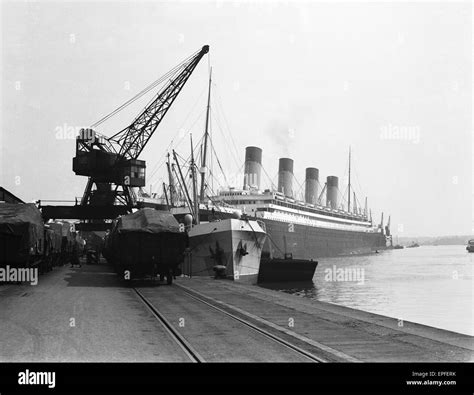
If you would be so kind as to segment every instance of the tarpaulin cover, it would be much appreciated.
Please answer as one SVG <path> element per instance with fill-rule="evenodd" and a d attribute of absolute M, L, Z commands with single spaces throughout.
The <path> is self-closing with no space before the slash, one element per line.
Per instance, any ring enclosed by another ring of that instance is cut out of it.
<path fill-rule="evenodd" d="M 104 245 L 104 240 L 105 232 L 99 231 L 87 231 L 85 232 L 81 232 L 82 235 L 86 241 L 87 248 L 90 249 L 97 250 L 99 251 L 103 249 Z"/>
<path fill-rule="evenodd" d="M 152 208 L 144 208 L 134 213 L 120 217 L 116 220 L 112 232 L 107 236 L 103 253 L 104 257 L 115 266 L 117 272 L 122 276 L 127 271 L 130 279 L 146 278 L 150 276 L 154 277 L 158 274 L 167 276 L 176 270 L 183 259 L 183 253 L 188 242 L 186 232 L 180 230 L 179 223 L 169 211 L 159 211 Z"/>
<path fill-rule="evenodd" d="M 46 230 L 45 235 L 45 239 L 47 240 L 47 244 L 49 247 L 49 251 L 47 252 L 52 252 L 57 253 L 61 251 L 62 239 L 61 233 L 56 232 L 55 230 L 49 227 L 49 225 L 45 225 Z"/>
<path fill-rule="evenodd" d="M 30 247 L 40 251 L 42 250 L 42 245 L 41 240 L 43 239 L 44 225 L 40 212 L 33 203 L 25 204 L 18 204 L 0 203 L 0 239 L 6 238 L 4 248 L 9 249 L 7 240 L 13 240 L 10 238 L 15 236 L 16 240 L 21 240 L 21 245 L 10 245 L 10 250 L 17 248 L 21 248 L 22 253 L 28 253 Z"/>
<path fill-rule="evenodd" d="M 67 237 L 68 239 L 72 239 L 71 230 L 71 223 L 67 222 L 59 221 L 55 221 L 47 224 L 48 226 L 63 237 Z"/>
<path fill-rule="evenodd" d="M 14 235 L 23 235 L 24 231 L 24 224 L 29 224 L 34 231 L 38 231 L 41 238 L 41 233 L 42 233 L 44 224 L 40 212 L 33 203 L 23 204 L 18 204 L 0 203 L 0 233 L 6 233 Z"/>
<path fill-rule="evenodd" d="M 166 211 L 159 211 L 152 208 L 144 208 L 132 214 L 122 216 L 117 221 L 116 228 L 113 230 L 119 233 L 133 232 L 154 233 L 170 232 L 171 233 L 181 233 L 180 231 L 179 224 L 172 214 Z"/>
<path fill-rule="evenodd" d="M 63 223 L 56 221 L 58 222 L 53 222 L 47 223 L 47 227 L 54 231 L 57 234 L 61 237 L 63 237 Z M 67 233 L 66 234 L 67 236 Z"/>

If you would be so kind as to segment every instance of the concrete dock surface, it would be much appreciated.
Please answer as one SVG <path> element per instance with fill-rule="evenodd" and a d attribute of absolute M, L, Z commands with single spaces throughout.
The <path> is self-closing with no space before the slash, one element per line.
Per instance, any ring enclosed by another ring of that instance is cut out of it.
<path fill-rule="evenodd" d="M 194 277 L 193 279 L 181 278 L 177 283 L 225 305 L 244 311 L 265 325 L 272 325 L 279 331 L 311 343 L 317 342 L 316 346 L 329 352 L 334 351 L 336 356 L 349 357 L 346 361 L 383 362 L 462 362 L 474 360 L 474 337 L 406 321 L 400 323 L 397 319 L 323 302 L 316 301 L 252 285 L 234 282 Z"/>
<path fill-rule="evenodd" d="M 188 361 L 180 349 L 167 335 L 163 328 L 129 289 L 122 286 L 112 268 L 104 265 L 87 265 L 80 268 L 58 267 L 51 272 L 39 277 L 38 286 L 22 285 L 8 285 L 0 287 L 0 361 L 5 362 L 57 362 L 100 362 L 104 361 L 111 362 L 132 361 L 137 362 L 160 361 Z"/>
<path fill-rule="evenodd" d="M 239 361 L 253 362 L 308 362 L 304 355 L 252 329 L 250 323 L 256 327 L 328 362 L 399 362 L 474 361 L 474 337 L 407 322 L 400 326 L 398 320 L 331 304 L 307 299 L 256 286 L 209 278 L 177 278 L 174 285 L 142 283 L 129 287 L 123 284 L 110 266 L 102 264 L 70 268 L 69 266 L 57 267 L 51 272 L 39 277 L 38 285 L 0 285 L 0 362 L 30 361 L 179 362 L 189 361 L 188 356 L 150 309 L 138 298 L 135 288 L 164 316 L 167 321 L 194 349 L 206 361 L 215 362 Z M 250 324 L 241 323 L 238 319 L 244 320 Z"/>

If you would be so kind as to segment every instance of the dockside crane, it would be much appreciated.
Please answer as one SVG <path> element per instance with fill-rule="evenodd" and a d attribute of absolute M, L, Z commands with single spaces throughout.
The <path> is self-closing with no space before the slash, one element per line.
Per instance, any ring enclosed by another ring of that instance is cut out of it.
<path fill-rule="evenodd" d="M 209 47 L 207 45 L 179 66 L 182 70 L 161 89 L 154 99 L 131 124 L 108 139 L 92 131 L 83 132 L 76 138 L 76 155 L 73 160 L 73 170 L 76 174 L 90 177 L 80 205 L 106 205 L 119 204 L 127 206 L 130 210 L 136 203 L 136 199 L 131 188 L 145 186 L 145 161 L 139 160 L 138 158 L 180 92 L 203 56 L 208 53 Z"/>
<path fill-rule="evenodd" d="M 137 199 L 132 188 L 145 186 L 145 177 L 146 163 L 138 158 L 200 61 L 209 50 L 210 46 L 206 45 L 174 68 L 162 78 L 143 90 L 139 95 L 143 95 L 168 79 L 166 83 L 130 125 L 110 137 L 102 136 L 92 128 L 106 120 L 132 102 L 132 99 L 99 121 L 90 128 L 82 129 L 76 139 L 76 154 L 73 160 L 73 170 L 76 175 L 87 176 L 88 180 L 83 196 L 79 204 L 75 206 L 47 206 L 43 212 L 44 218 L 72 218 L 84 220 L 114 219 L 118 215 L 130 212 L 137 206 Z"/>

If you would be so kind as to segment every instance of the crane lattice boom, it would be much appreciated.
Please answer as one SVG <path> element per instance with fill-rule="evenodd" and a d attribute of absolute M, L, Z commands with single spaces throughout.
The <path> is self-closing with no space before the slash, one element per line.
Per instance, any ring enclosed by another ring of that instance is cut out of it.
<path fill-rule="evenodd" d="M 132 187 L 141 187 L 145 185 L 145 162 L 137 159 L 167 112 L 202 58 L 210 50 L 207 45 L 165 75 L 168 81 L 155 97 L 130 125 L 113 136 L 108 138 L 99 135 L 92 129 L 83 129 L 76 140 L 76 155 L 73 159 L 73 170 L 78 175 L 88 176 L 89 178 L 81 204 L 106 206 L 116 204 L 124 204 L 130 208 L 137 202 Z M 96 126 L 116 113 L 162 81 L 157 81 L 129 101 L 95 124 Z"/>

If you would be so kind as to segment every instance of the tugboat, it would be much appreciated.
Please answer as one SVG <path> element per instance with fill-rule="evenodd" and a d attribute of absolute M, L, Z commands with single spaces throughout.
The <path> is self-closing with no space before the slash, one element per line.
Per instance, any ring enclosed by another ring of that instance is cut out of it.
<path fill-rule="evenodd" d="M 397 242 L 396 244 L 391 246 L 390 248 L 393 249 L 404 249 L 405 247 L 399 243 L 399 238 L 397 235 Z"/>
<path fill-rule="evenodd" d="M 397 244 L 393 246 L 392 249 L 404 249 L 404 246 L 400 245 L 401 244 Z"/>
<path fill-rule="evenodd" d="M 471 253 L 472 252 L 474 252 L 474 239 L 472 239 L 468 241 L 468 246 L 467 244 L 466 250 Z"/>

